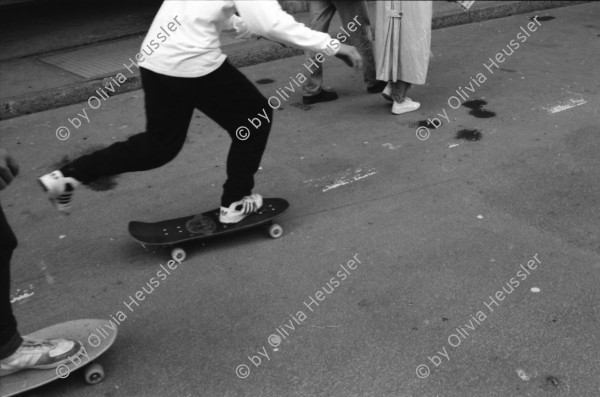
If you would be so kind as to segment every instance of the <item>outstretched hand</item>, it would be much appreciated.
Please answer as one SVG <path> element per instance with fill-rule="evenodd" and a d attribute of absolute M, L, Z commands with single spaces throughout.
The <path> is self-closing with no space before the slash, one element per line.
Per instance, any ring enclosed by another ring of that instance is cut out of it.
<path fill-rule="evenodd" d="M 362 71 L 363 67 L 363 60 L 361 56 L 358 52 L 355 47 L 340 43 L 341 46 L 338 52 L 335 56 L 337 57 L 347 64 L 348 66 L 353 67 L 357 70 Z"/>
<path fill-rule="evenodd" d="M 18 174 L 19 170 L 18 164 L 16 162 L 5 150 L 0 148 L 0 191 L 6 188 Z"/>

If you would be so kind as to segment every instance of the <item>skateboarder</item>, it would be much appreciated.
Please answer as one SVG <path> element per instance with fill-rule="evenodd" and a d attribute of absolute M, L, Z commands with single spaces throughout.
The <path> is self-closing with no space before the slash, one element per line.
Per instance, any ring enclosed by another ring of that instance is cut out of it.
<path fill-rule="evenodd" d="M 362 68 L 362 59 L 354 47 L 342 44 L 325 33 L 312 31 L 283 11 L 277 1 L 211 0 L 207 1 L 165 1 L 157 14 L 137 56 L 144 90 L 147 124 L 146 131 L 80 158 L 39 179 L 51 200 L 59 210 L 68 211 L 74 189 L 81 184 L 87 184 L 101 177 L 156 168 L 172 160 L 179 152 L 185 140 L 193 110 L 198 108 L 228 132 L 232 140 L 227 160 L 227 177 L 221 199 L 220 218 L 221 223 L 236 223 L 262 206 L 262 196 L 253 193 L 254 175 L 257 171 L 266 145 L 273 117 L 272 108 L 266 99 L 246 77 L 229 63 L 220 48 L 219 35 L 223 28 L 231 26 L 238 30 L 247 29 L 254 34 L 304 49 L 337 56 L 351 66 Z M 260 126 L 241 138 L 235 134 L 252 119 L 261 117 Z M 234 16 L 236 8 L 242 18 Z"/>
<path fill-rule="evenodd" d="M 80 342 L 61 339 L 45 340 L 22 338 L 17 330 L 17 323 L 12 311 L 10 300 L 10 261 L 13 251 L 17 245 L 17 241 L 5 217 L 0 204 L 0 343 L 0 377 L 25 369 L 44 369 L 57 367 L 67 362 L 69 356 L 73 356 L 78 353 L 81 347 Z M 18 174 L 18 164 L 0 147 L 0 190 L 5 189 Z"/>

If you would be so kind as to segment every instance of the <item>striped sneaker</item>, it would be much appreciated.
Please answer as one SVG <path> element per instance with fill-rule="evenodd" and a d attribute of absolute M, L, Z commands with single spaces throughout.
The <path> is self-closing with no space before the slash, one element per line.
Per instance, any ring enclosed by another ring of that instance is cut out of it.
<path fill-rule="evenodd" d="M 64 177 L 60 171 L 55 171 L 39 178 L 38 180 L 41 185 L 48 195 L 49 200 L 53 203 L 58 210 L 64 213 L 68 213 L 70 209 L 73 193 L 76 187 L 80 185 L 80 182 L 71 177 Z"/>
<path fill-rule="evenodd" d="M 4 376 L 25 369 L 48 369 L 57 367 L 69 361 L 69 357 L 75 356 L 81 352 L 82 346 L 80 342 L 62 339 L 43 340 L 27 337 L 23 337 L 23 342 L 13 354 L 4 359 L 0 360 L 0 376 Z"/>
<path fill-rule="evenodd" d="M 256 193 L 245 197 L 238 201 L 233 203 L 228 207 L 221 207 L 219 219 L 221 223 L 228 224 L 239 222 L 252 213 L 257 212 L 262 206 L 263 200 L 261 195 Z"/>

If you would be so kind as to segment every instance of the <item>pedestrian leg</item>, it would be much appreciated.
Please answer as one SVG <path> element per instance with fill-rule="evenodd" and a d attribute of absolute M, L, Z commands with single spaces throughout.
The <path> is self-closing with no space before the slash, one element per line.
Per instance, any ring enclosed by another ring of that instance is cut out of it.
<path fill-rule="evenodd" d="M 309 2 L 309 8 L 312 18 L 311 29 L 322 32 L 328 32 L 330 25 L 330 23 L 336 11 L 336 9 L 331 0 L 313 0 Z M 313 96 L 317 95 L 321 92 L 323 83 L 323 67 L 314 57 L 315 53 L 310 52 L 305 53 L 309 57 L 309 61 L 305 64 L 310 65 L 310 73 L 306 75 L 307 79 L 303 87 L 306 96 Z"/>
<path fill-rule="evenodd" d="M 208 75 L 194 80 L 193 85 L 194 105 L 227 131 L 232 140 L 227 159 L 227 180 L 224 185 L 224 190 L 221 201 L 222 207 L 229 207 L 231 203 L 238 201 L 245 196 L 250 195 L 254 186 L 254 175 L 258 170 L 267 142 L 273 120 L 273 109 L 267 100 L 247 78 L 227 61 L 220 68 Z M 271 103 L 275 108 L 279 103 Z"/>
<path fill-rule="evenodd" d="M 340 16 L 342 26 L 350 35 L 348 38 L 349 44 L 355 46 L 362 57 L 364 61 L 363 77 L 368 89 L 370 88 L 379 87 L 378 93 L 385 87 L 385 83 L 381 82 L 376 79 L 376 68 L 373 50 L 373 44 L 369 37 L 368 29 L 370 29 L 369 17 L 367 13 L 367 6 L 365 0 L 357 1 L 350 1 L 332 0 Z M 356 30 L 354 32 L 350 31 L 352 27 Z"/>
<path fill-rule="evenodd" d="M 399 80 L 395 82 L 390 81 L 390 83 L 392 87 L 392 97 L 394 101 L 399 103 L 403 101 L 404 101 L 405 97 L 406 97 L 407 93 L 411 86 L 411 83 L 408 83 L 401 80 Z"/>

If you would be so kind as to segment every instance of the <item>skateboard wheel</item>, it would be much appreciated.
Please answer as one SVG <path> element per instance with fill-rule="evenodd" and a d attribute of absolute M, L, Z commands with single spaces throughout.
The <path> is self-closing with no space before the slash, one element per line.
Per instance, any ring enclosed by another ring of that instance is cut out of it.
<path fill-rule="evenodd" d="M 85 375 L 85 381 L 89 384 L 96 384 L 102 381 L 105 375 L 103 367 L 99 364 L 95 363 L 86 367 L 84 377 Z"/>
<path fill-rule="evenodd" d="M 276 224 L 272 224 L 271 226 L 270 224 L 268 231 L 270 236 L 274 239 L 280 238 L 281 237 L 283 233 L 283 229 L 280 225 Z"/>
<path fill-rule="evenodd" d="M 171 251 L 171 258 L 177 262 L 182 262 L 185 260 L 186 256 L 186 255 L 185 251 L 181 248 L 176 248 Z"/>

